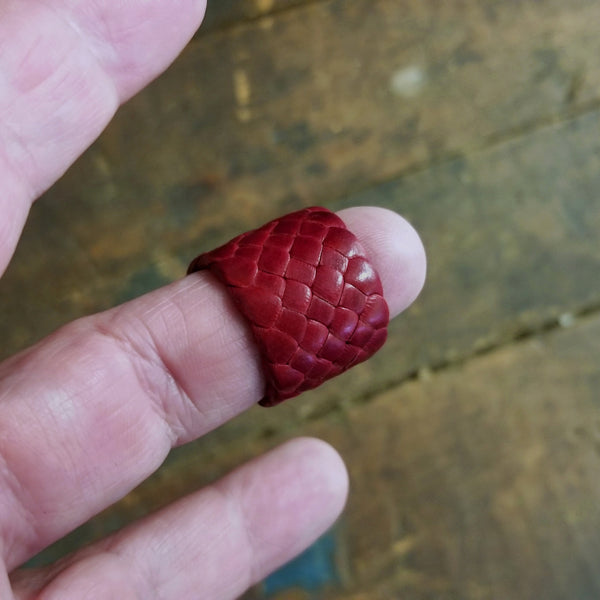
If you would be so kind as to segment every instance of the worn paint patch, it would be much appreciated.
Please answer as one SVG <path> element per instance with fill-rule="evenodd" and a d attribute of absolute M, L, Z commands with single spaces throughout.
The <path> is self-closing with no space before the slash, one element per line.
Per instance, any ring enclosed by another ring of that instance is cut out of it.
<path fill-rule="evenodd" d="M 249 79 L 246 71 L 240 68 L 233 72 L 234 91 L 237 105 L 237 111 L 236 111 L 238 119 L 243 122 L 250 120 L 251 114 L 249 106 L 251 95 L 251 88 Z"/>
<path fill-rule="evenodd" d="M 426 74 L 420 66 L 416 65 L 412 65 L 398 70 L 393 73 L 390 79 L 390 86 L 391 90 L 395 95 L 407 98 L 413 98 L 419 95 L 425 86 L 426 80 Z"/>
<path fill-rule="evenodd" d="M 270 597 L 286 590 L 294 589 L 300 589 L 310 592 L 315 592 L 326 586 L 338 583 L 339 578 L 335 564 L 336 537 L 332 531 L 322 537 L 301 555 L 274 573 L 265 580 L 263 586 L 266 597 Z"/>

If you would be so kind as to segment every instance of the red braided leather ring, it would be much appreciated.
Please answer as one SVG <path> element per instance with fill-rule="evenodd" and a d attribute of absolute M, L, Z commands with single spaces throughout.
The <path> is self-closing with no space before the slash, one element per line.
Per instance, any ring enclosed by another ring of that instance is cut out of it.
<path fill-rule="evenodd" d="M 224 283 L 238 308 L 248 321 L 261 353 L 266 380 L 265 396 L 259 403 L 264 406 L 272 406 L 312 388 L 367 359 L 381 347 L 386 339 L 389 313 L 378 274 L 368 260 L 360 243 L 337 215 L 324 208 L 312 207 L 278 218 L 255 230 L 242 234 L 221 247 L 196 257 L 189 266 L 188 274 L 207 268 Z"/>

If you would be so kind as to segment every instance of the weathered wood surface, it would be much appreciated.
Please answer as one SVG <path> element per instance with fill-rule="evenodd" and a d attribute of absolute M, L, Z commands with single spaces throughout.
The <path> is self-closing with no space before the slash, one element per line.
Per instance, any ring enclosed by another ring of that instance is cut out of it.
<path fill-rule="evenodd" d="M 373 359 L 302 399 L 275 410 L 254 413 L 237 422 L 241 431 L 251 427 L 261 431 L 290 426 L 308 417 L 316 417 L 341 403 L 356 400 L 399 382 L 422 368 L 436 368 L 556 321 L 564 313 L 584 311 L 600 304 L 600 113 L 594 112 L 459 159 L 455 159 L 330 204 L 332 208 L 354 204 L 385 205 L 407 215 L 421 231 L 429 254 L 429 276 L 425 291 L 414 308 L 393 323 L 387 347 Z M 87 298 L 79 296 L 79 285 L 91 292 L 97 284 L 110 296 L 125 292 L 107 271 L 113 263 L 106 261 L 102 277 L 84 260 L 59 274 L 71 279 L 79 308 Z M 161 285 L 161 273 L 137 259 L 140 270 L 123 283 L 129 293 L 136 293 L 140 285 Z M 35 280 L 40 299 L 47 302 L 57 283 L 48 277 Z M 24 289 L 13 299 L 12 313 L 32 309 L 21 302 L 28 290 Z M 77 226 L 94 228 L 93 217 L 87 216 Z M 39 320 L 52 316 L 39 306 Z M 184 270 L 176 257 L 168 260 Z M 153 222 L 146 216 L 143 220 L 149 228 Z M 107 279 L 116 289 L 106 290 Z M 36 253 L 43 256 L 44 248 L 38 247 Z M 49 234 L 58 237 L 56 229 Z"/>
<path fill-rule="evenodd" d="M 344 525 L 351 593 L 339 597 L 379 599 L 401 598 L 476 599 L 508 598 L 512 600 L 592 598 L 600 597 L 600 578 L 596 566 L 600 560 L 600 453 L 600 416 L 598 411 L 600 320 L 596 317 L 572 329 L 512 345 L 430 378 L 388 392 L 366 407 L 351 409 L 336 423 L 319 423 L 313 431 L 328 438 L 347 457 L 354 488 Z"/>
<path fill-rule="evenodd" d="M 533 337 L 384 393 L 364 405 L 352 407 L 309 424 L 296 433 L 316 435 L 332 443 L 345 458 L 351 475 L 351 499 L 337 531 L 337 561 L 341 585 L 319 598 L 358 600 L 421 599 L 493 600 L 498 598 L 559 600 L 597 598 L 600 594 L 600 578 L 596 566 L 600 560 L 600 415 L 598 411 L 600 318 L 587 318 L 568 329 Z M 85 538 L 162 505 L 277 443 L 283 436 L 258 441 L 250 434 L 235 441 L 200 440 L 194 453 L 178 452 L 171 457 L 170 464 L 80 535 Z M 295 592 L 280 598 L 311 598 Z M 248 596 L 261 599 L 260 589 Z"/>
<path fill-rule="evenodd" d="M 153 479 L 45 555 L 51 557 L 104 533 L 214 479 L 235 464 L 292 434 L 312 433 L 333 441 L 350 463 L 354 494 L 338 534 L 341 587 L 331 598 L 372 599 L 598 598 L 599 592 L 593 565 L 598 563 L 597 421 L 594 400 L 600 379 L 597 361 L 600 324 L 592 315 L 577 328 L 547 336 L 542 331 L 600 308 L 600 36 L 600 5 L 592 0 L 500 2 L 410 0 L 215 2 L 207 24 L 169 72 L 124 108 L 102 137 L 35 208 L 12 266 L 0 283 L 0 356 L 7 356 L 72 318 L 106 308 L 181 276 L 191 256 L 288 209 L 321 202 L 332 208 L 372 202 L 405 213 L 422 232 L 429 254 L 429 283 L 415 307 L 393 324 L 387 348 L 372 361 L 315 392 L 272 411 L 256 408 L 200 441 L 174 452 Z M 307 598 L 297 590 L 282 598 Z"/>

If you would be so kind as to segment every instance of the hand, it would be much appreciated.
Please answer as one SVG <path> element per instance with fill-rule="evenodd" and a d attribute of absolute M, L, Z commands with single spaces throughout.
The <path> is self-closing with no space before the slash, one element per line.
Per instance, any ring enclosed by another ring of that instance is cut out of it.
<path fill-rule="evenodd" d="M 246 327 L 221 287 L 204 274 L 195 274 L 112 310 L 69 324 L 35 346 L 0 364 L 0 527 L 0 598 L 59 600 L 104 599 L 184 600 L 188 598 L 232 599 L 309 545 L 337 518 L 346 499 L 347 477 L 342 461 L 327 444 L 312 439 L 296 439 L 243 466 L 220 481 L 67 558 L 50 568 L 12 571 L 36 553 L 123 496 L 158 468 L 172 447 L 195 439 L 256 403 L 264 386 L 255 348 Z M 204 3 L 198 0 L 130 0 L 126 2 L 4 0 L 0 12 L 0 273 L 8 264 L 32 201 L 56 180 L 107 124 L 118 106 L 162 71 L 188 41 L 203 17 Z M 340 214 L 368 250 L 381 275 L 392 314 L 397 314 L 415 298 L 424 282 L 425 258 L 416 232 L 398 216 L 380 209 L 350 209 Z"/>

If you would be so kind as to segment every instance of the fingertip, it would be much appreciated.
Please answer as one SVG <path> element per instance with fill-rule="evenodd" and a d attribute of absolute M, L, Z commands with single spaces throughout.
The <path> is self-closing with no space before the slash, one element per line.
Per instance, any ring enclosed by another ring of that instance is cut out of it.
<path fill-rule="evenodd" d="M 350 230 L 357 236 L 377 270 L 381 278 L 385 296 L 392 317 L 398 315 L 412 304 L 422 290 L 426 275 L 426 253 L 419 234 L 407 220 L 391 210 L 379 207 L 355 207 L 342 210 L 338 213 Z"/>
<path fill-rule="evenodd" d="M 243 487 L 242 499 L 249 528 L 262 538 L 262 573 L 266 574 L 306 549 L 332 526 L 343 511 L 348 495 L 348 473 L 340 455 L 327 443 L 317 439 L 301 437 L 286 442 L 242 468 L 243 472 L 252 474 Z M 237 482 L 236 471 L 228 481 Z"/>
<path fill-rule="evenodd" d="M 321 499 L 327 499 L 328 510 L 323 519 L 333 522 L 341 514 L 347 499 L 349 487 L 349 475 L 345 464 L 339 453 L 328 443 L 320 439 L 309 437 L 300 437 L 291 440 L 282 445 L 279 450 L 287 455 L 288 462 L 302 465 L 303 472 L 307 477 L 307 481 L 312 478 L 312 484 Z"/>
<path fill-rule="evenodd" d="M 273 547 L 281 549 L 284 538 L 288 560 L 309 546 L 332 526 L 343 511 L 348 495 L 348 472 L 340 455 L 327 443 L 314 438 L 300 437 L 284 443 L 254 461 L 252 473 L 261 472 L 259 485 L 252 485 L 252 491 L 245 489 L 246 495 L 253 500 L 246 500 L 247 513 L 252 512 L 251 519 L 253 523 L 269 523 L 271 540 L 279 539 Z M 268 557 L 267 564 L 279 563 L 277 554 Z"/>

